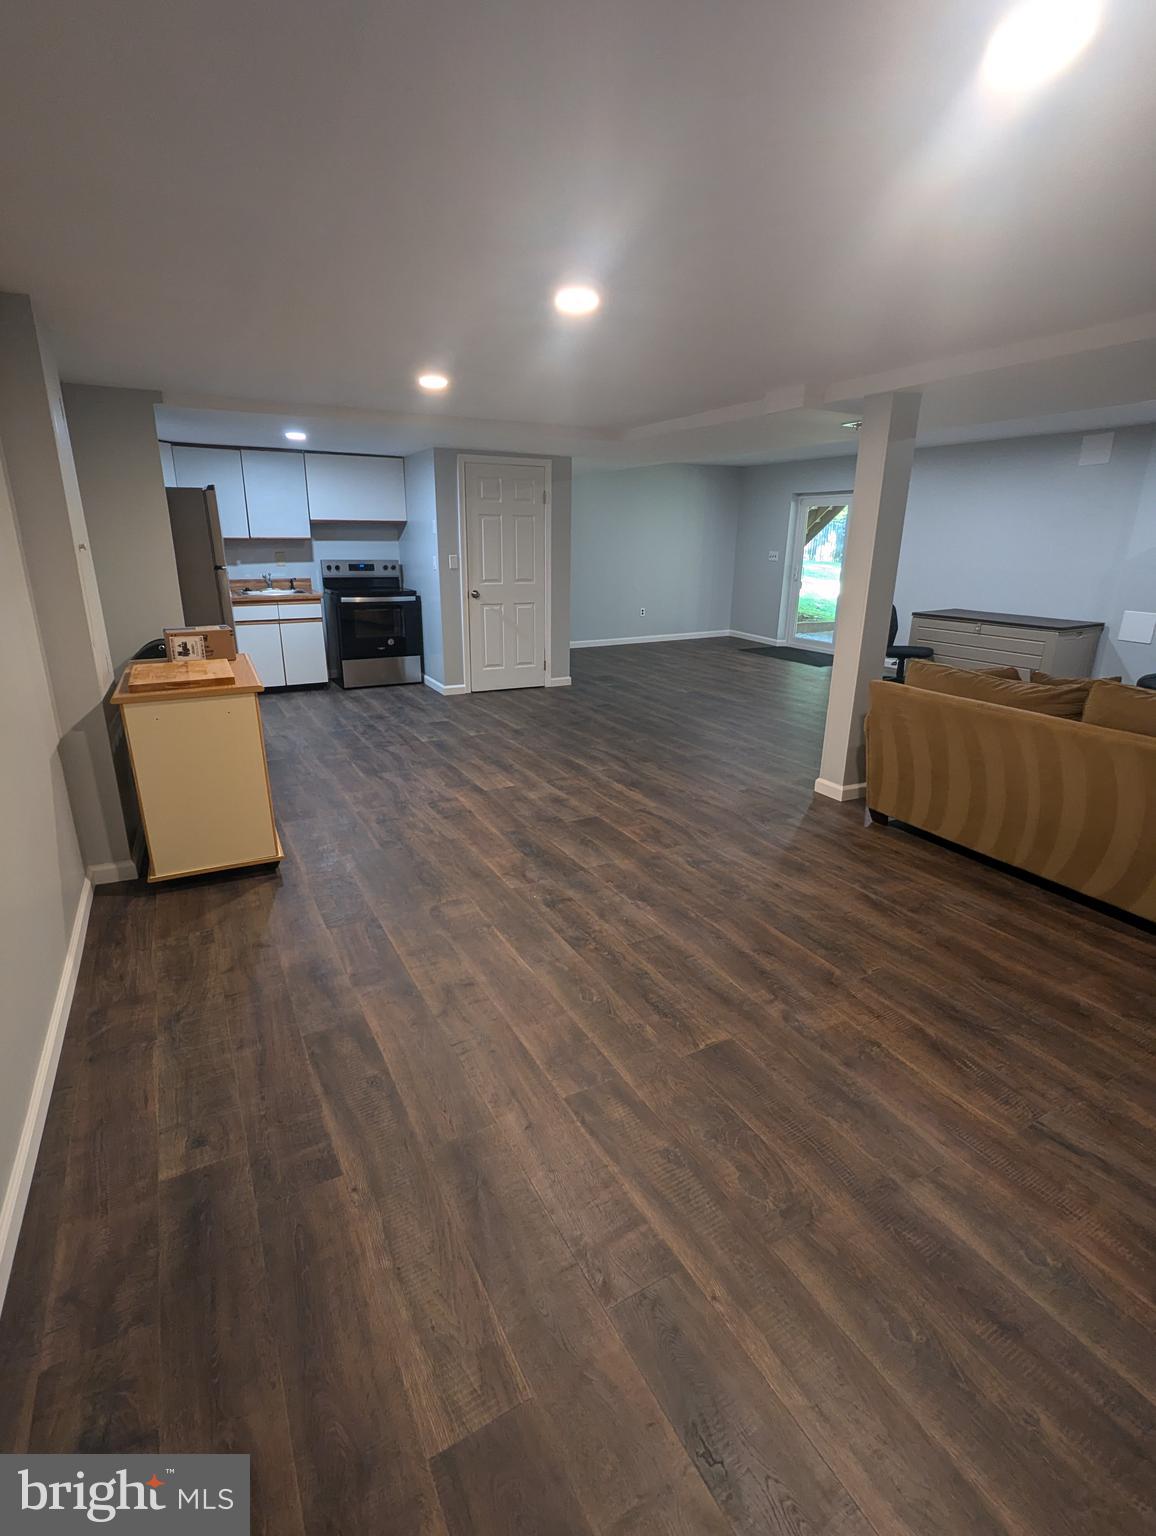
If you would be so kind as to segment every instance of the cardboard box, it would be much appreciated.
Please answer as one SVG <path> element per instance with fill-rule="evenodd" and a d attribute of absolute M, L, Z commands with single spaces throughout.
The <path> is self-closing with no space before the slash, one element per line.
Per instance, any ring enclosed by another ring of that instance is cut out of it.
<path fill-rule="evenodd" d="M 211 626 L 195 626 L 179 628 L 166 628 L 163 633 L 169 660 L 235 660 L 237 656 L 237 646 L 233 629 L 226 625 Z"/>

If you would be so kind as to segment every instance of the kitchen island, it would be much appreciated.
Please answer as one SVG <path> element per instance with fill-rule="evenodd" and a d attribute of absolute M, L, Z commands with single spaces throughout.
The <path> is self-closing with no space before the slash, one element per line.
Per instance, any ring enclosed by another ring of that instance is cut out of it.
<path fill-rule="evenodd" d="M 139 663 L 127 667 L 110 699 L 121 711 L 149 855 L 149 880 L 154 882 L 234 868 L 275 863 L 284 856 L 274 820 L 258 698 L 264 687 L 248 656 L 242 653 L 224 670 L 226 675 L 190 686 L 167 681 L 167 670 L 182 663 L 158 663 L 146 674 Z"/>

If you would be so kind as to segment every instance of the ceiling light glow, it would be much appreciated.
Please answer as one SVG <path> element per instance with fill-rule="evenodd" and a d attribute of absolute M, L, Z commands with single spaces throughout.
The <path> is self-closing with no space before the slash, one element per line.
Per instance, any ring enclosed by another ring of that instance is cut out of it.
<path fill-rule="evenodd" d="M 1101 0 L 1021 0 L 998 25 L 992 35 L 982 61 L 981 72 L 985 84 L 1000 93 L 1017 94 L 1035 89 L 1058 75 L 1074 61 L 1093 39 L 1099 27 L 1101 16 Z"/>
<path fill-rule="evenodd" d="M 601 297 L 597 290 L 587 285 L 567 285 L 558 289 L 554 296 L 554 304 L 557 311 L 562 314 L 572 316 L 584 316 L 592 313 L 598 309 L 601 303 Z"/>
<path fill-rule="evenodd" d="M 435 372 L 427 372 L 419 375 L 416 381 L 422 390 L 433 393 L 444 391 L 449 386 L 449 378 L 443 374 Z"/>
<path fill-rule="evenodd" d="M 307 433 L 298 429 L 286 429 L 283 434 L 286 439 L 293 442 L 303 442 L 307 440 Z"/>

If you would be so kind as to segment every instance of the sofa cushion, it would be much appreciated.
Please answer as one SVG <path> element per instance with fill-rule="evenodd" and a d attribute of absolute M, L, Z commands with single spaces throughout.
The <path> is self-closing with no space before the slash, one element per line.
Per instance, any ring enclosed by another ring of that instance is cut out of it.
<path fill-rule="evenodd" d="M 1038 684 L 923 660 L 908 662 L 906 673 L 907 686 L 1068 719 L 1079 719 L 1092 686 L 1092 680 L 1066 684 Z"/>
<path fill-rule="evenodd" d="M 1134 687 L 1110 680 L 1097 680 L 1092 687 L 1084 712 L 1084 719 L 1087 723 L 1156 738 L 1156 691 Z"/>
<path fill-rule="evenodd" d="M 979 670 L 983 676 L 1005 678 L 1017 681 L 1021 680 L 1019 669 L 1010 665 L 1008 666 L 983 668 Z"/>
<path fill-rule="evenodd" d="M 1086 684 L 1098 679 L 1062 677 L 1050 675 L 1044 672 L 1033 670 L 1030 674 L 1030 681 L 1034 683 L 1048 683 L 1057 684 L 1080 683 Z M 1102 680 L 1119 683 L 1123 680 L 1119 674 Z"/>

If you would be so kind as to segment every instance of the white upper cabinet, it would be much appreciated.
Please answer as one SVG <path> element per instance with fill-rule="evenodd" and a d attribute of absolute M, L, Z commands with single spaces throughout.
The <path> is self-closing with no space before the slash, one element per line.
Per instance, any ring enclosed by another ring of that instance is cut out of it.
<path fill-rule="evenodd" d="M 248 515 L 249 536 L 253 538 L 310 538 L 309 509 L 306 487 L 304 455 L 296 452 L 244 449 L 241 458 Z"/>
<path fill-rule="evenodd" d="M 173 459 L 177 485 L 181 487 L 215 487 L 222 535 L 227 538 L 248 538 L 249 530 L 240 450 L 225 448 L 202 448 L 173 445 Z"/>
<path fill-rule="evenodd" d="M 406 520 L 403 460 L 397 458 L 337 454 L 306 453 L 304 457 L 308 489 L 309 516 L 312 521 L 371 522 L 401 523 Z"/>
<path fill-rule="evenodd" d="M 166 484 L 184 487 L 215 486 L 223 537 L 235 539 L 309 539 L 311 522 L 354 522 L 405 523 L 406 517 L 403 461 L 399 458 L 257 449 L 203 448 L 161 443 L 160 448 Z"/>

